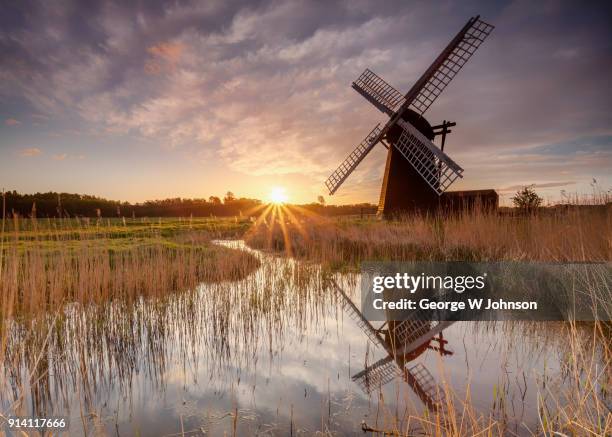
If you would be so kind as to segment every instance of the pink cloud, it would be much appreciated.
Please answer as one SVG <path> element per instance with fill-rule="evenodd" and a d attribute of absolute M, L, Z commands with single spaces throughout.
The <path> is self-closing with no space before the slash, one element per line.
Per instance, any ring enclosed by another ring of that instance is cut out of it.
<path fill-rule="evenodd" d="M 20 156 L 25 157 L 32 157 L 40 155 L 43 152 L 38 148 L 34 147 L 32 148 L 28 148 L 22 149 L 19 153 Z"/>
<path fill-rule="evenodd" d="M 67 158 L 67 154 L 63 153 L 65 154 L 58 154 L 53 156 L 53 159 L 59 161 L 65 160 Z"/>
<path fill-rule="evenodd" d="M 498 191 L 504 192 L 520 190 L 528 186 L 535 188 L 551 188 L 562 187 L 576 184 L 576 181 L 564 181 L 560 182 L 555 182 L 537 183 L 517 185 L 513 185 L 505 188 L 500 188 Z"/>
<path fill-rule="evenodd" d="M 15 126 L 20 124 L 22 123 L 18 120 L 13 118 L 9 118 L 5 120 L 5 124 L 8 126 Z"/>
<path fill-rule="evenodd" d="M 146 50 L 152 57 L 145 64 L 145 72 L 149 74 L 159 74 L 165 71 L 170 71 L 174 70 L 175 66 L 184 50 L 184 46 L 181 43 L 165 42 L 150 47 Z"/>

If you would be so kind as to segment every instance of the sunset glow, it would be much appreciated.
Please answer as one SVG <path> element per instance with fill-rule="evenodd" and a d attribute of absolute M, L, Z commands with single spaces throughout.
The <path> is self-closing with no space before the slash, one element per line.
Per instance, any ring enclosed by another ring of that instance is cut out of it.
<path fill-rule="evenodd" d="M 457 3 L 441 10 L 427 3 L 398 2 L 383 8 L 376 2 L 339 2 L 332 8 L 325 2 L 288 3 L 282 8 L 269 0 L 251 8 L 248 2 L 218 2 L 219 7 L 197 8 L 181 4 L 166 8 L 153 1 L 86 11 L 88 22 L 78 27 L 62 14 L 47 14 L 44 4 L 17 3 L 3 14 L 11 25 L 3 29 L 0 131 L 3 188 L 24 193 L 52 191 L 87 194 L 134 203 L 157 199 L 222 197 L 229 189 L 238 196 L 270 202 L 270 189 L 277 184 L 289 188 L 291 204 L 309 204 L 328 191 L 323 183 L 379 120 L 380 112 L 350 87 L 367 66 L 404 94 L 412 86 L 469 16 Z M 560 2 L 556 8 L 519 2 L 510 8 L 503 3 L 480 2 L 488 9 L 481 11 L 497 28 L 469 64 L 469 72 L 459 74 L 426 116 L 434 126 L 446 119 L 459 123 L 445 142 L 445 152 L 466 171 L 451 190 L 496 189 L 505 206 L 517 190 L 529 185 L 551 203 L 573 193 L 591 194 L 593 177 L 604 190 L 611 188 L 612 137 L 609 133 L 610 89 L 608 85 L 610 27 L 605 13 L 588 16 L 577 2 Z M 360 203 L 378 204 L 387 150 L 376 146 L 327 203 L 333 205 Z M 568 20 L 575 32 L 567 33 Z M 578 81 L 568 87 L 568 77 Z"/>
<path fill-rule="evenodd" d="M 273 187 L 269 195 L 269 199 L 271 203 L 278 204 L 286 203 L 288 199 L 288 196 L 286 192 L 286 189 L 282 187 Z"/>

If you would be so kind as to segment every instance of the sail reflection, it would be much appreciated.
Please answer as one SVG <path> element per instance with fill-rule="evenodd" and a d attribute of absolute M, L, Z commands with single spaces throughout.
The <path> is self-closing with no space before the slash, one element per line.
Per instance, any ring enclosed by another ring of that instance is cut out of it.
<path fill-rule="evenodd" d="M 421 363 L 411 364 L 427 350 L 434 350 L 442 356 L 452 355 L 454 353 L 446 348 L 448 341 L 443 338 L 443 331 L 455 322 L 416 320 L 414 311 L 409 314 L 413 317 L 403 320 L 393 320 L 393 314 L 387 312 L 388 320 L 376 327 L 368 321 L 346 293 L 333 279 L 331 282 L 343 309 L 364 333 L 373 344 L 386 352 L 387 356 L 370 365 L 352 376 L 352 380 L 356 382 L 366 394 L 370 394 L 397 378 L 402 378 L 427 407 L 433 411 L 445 407 L 445 390 L 438 384 L 429 370 Z"/>

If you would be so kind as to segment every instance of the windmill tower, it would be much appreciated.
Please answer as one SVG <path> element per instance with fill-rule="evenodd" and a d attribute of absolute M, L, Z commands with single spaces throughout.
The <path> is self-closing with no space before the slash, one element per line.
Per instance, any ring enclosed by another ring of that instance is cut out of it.
<path fill-rule="evenodd" d="M 330 176 L 324 183 L 332 196 L 369 152 L 379 143 L 388 149 L 378 211 L 386 216 L 413 211 L 433 211 L 442 205 L 454 203 L 454 196 L 462 199 L 482 195 L 491 195 L 490 190 L 475 192 L 463 192 L 457 196 L 443 194 L 456 179 L 463 177 L 463 169 L 444 152 L 446 136 L 457 123 L 445 122 L 433 126 L 424 118 L 424 114 L 495 27 L 476 17 L 471 18 L 406 94 L 402 94 L 373 72 L 367 68 L 351 86 L 379 110 L 390 117 L 382 128 L 378 124 Z M 440 148 L 431 142 L 438 136 L 442 137 Z M 494 194 L 496 204 L 498 195 Z"/>
<path fill-rule="evenodd" d="M 426 321 L 413 318 L 400 321 L 389 320 L 376 329 L 366 318 L 349 297 L 333 279 L 331 283 L 338 297 L 341 307 L 366 335 L 375 346 L 381 348 L 386 352 L 387 356 L 368 366 L 351 377 L 365 393 L 369 394 L 397 378 L 403 379 L 420 399 L 427 408 L 433 411 L 438 411 L 445 406 L 445 392 L 438 384 L 427 368 L 421 363 L 411 365 L 410 362 L 414 360 L 428 349 L 436 351 L 442 356 L 454 354 L 445 348 L 447 341 L 442 338 L 442 331 L 454 323 L 450 321 Z"/>

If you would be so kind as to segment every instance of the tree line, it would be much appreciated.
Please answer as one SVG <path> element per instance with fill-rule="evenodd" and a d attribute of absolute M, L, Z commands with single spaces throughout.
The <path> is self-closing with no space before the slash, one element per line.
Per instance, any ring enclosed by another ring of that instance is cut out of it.
<path fill-rule="evenodd" d="M 143 217 L 203 217 L 216 216 L 220 217 L 243 216 L 256 216 L 263 210 L 261 201 L 257 199 L 243 198 L 236 197 L 232 192 L 227 192 L 223 198 L 212 196 L 205 198 L 172 198 L 157 200 L 151 200 L 141 203 L 133 203 L 110 200 L 95 196 L 82 194 L 52 192 L 29 194 L 21 194 L 13 190 L 3 193 L 2 207 L 6 217 L 18 216 L 23 217 Z M 319 203 L 300 205 L 304 209 L 322 215 L 371 214 L 376 212 L 376 206 L 369 204 L 343 205 L 326 205 L 320 199 Z"/>

